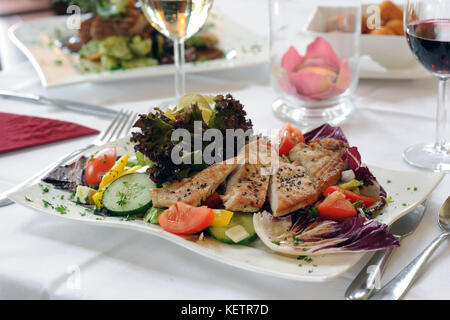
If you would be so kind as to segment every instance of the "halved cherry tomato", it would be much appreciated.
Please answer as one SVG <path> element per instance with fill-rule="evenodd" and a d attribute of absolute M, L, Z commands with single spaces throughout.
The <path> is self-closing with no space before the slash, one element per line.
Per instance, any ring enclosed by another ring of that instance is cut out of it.
<path fill-rule="evenodd" d="M 356 208 L 348 201 L 343 193 L 339 191 L 334 191 L 318 205 L 319 216 L 325 218 L 329 219 L 338 220 L 356 216 L 357 214 Z"/>
<path fill-rule="evenodd" d="M 220 196 L 217 192 L 215 192 L 205 200 L 204 205 L 210 208 L 214 209 L 219 208 L 220 205 L 222 204 L 222 200 Z"/>
<path fill-rule="evenodd" d="M 337 186 L 334 186 L 327 188 L 323 195 L 326 196 L 336 191 L 339 191 L 345 195 L 346 199 L 348 199 L 353 203 L 357 202 L 358 201 L 363 201 L 366 207 L 370 207 L 376 203 L 377 201 L 376 199 L 358 194 L 354 192 L 340 188 Z"/>
<path fill-rule="evenodd" d="M 278 135 L 279 147 L 278 152 L 280 156 L 289 156 L 289 153 L 294 146 L 301 142 L 305 142 L 304 136 L 300 130 L 291 126 L 288 122 L 280 131 Z"/>
<path fill-rule="evenodd" d="M 112 148 L 105 149 L 99 152 L 93 159 L 89 161 L 85 171 L 85 177 L 87 185 L 99 185 L 103 176 L 113 167 L 116 161 L 116 147 L 110 147 Z"/>
<path fill-rule="evenodd" d="M 215 217 L 213 210 L 205 206 L 195 207 L 189 205 L 181 202 L 178 202 L 163 212 L 158 218 L 158 221 L 160 225 L 164 230 L 174 234 L 185 235 L 193 234 L 201 231 L 211 225 Z"/>

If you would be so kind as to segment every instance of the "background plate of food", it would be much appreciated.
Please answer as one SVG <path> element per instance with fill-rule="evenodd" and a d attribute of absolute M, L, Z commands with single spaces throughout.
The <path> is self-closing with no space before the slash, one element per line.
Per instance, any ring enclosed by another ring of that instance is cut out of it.
<path fill-rule="evenodd" d="M 366 4 L 362 5 L 362 13 L 360 47 L 361 60 L 360 67 L 360 77 L 371 79 L 415 79 L 419 78 L 430 77 L 430 75 L 413 56 L 410 50 L 404 33 L 403 22 L 403 15 L 402 6 L 389 1 L 378 2 L 380 3 Z M 329 7 L 319 7 L 315 14 L 312 18 L 309 27 L 311 31 L 332 33 L 339 32 L 346 32 L 355 30 L 355 19 L 349 14 L 342 14 L 339 8 Z M 371 29 L 369 27 L 376 22 L 376 13 L 375 6 L 379 7 L 380 27 Z"/>
<path fill-rule="evenodd" d="M 53 87 L 85 82 L 96 82 L 165 75 L 174 73 L 172 42 L 152 28 L 138 8 L 127 8 L 125 12 L 105 18 L 98 13 L 83 14 L 80 28 L 71 28 L 74 16 L 58 16 L 15 24 L 9 30 L 9 37 L 21 49 L 31 62 L 36 70 L 44 87 Z M 267 45 L 264 39 L 243 27 L 228 17 L 213 9 L 202 30 L 186 41 L 186 72 L 199 72 L 249 66 L 266 62 L 268 57 Z"/>

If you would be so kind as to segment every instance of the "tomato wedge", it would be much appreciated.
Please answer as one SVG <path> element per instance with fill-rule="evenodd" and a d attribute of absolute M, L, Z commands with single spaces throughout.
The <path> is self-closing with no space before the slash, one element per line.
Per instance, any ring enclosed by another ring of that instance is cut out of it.
<path fill-rule="evenodd" d="M 288 157 L 291 150 L 294 146 L 301 142 L 305 142 L 304 136 L 300 130 L 291 126 L 288 122 L 280 131 L 278 135 L 279 147 L 278 152 L 280 156 L 284 156 Z"/>
<path fill-rule="evenodd" d="M 158 218 L 158 222 L 163 229 L 168 232 L 180 235 L 187 235 L 199 232 L 211 225 L 215 217 L 213 210 L 205 206 L 196 207 L 180 202 L 178 202 L 163 212 Z"/>
<path fill-rule="evenodd" d="M 325 218 L 329 219 L 338 220 L 356 216 L 357 214 L 356 208 L 348 201 L 343 193 L 339 191 L 334 191 L 318 205 L 319 216 Z"/>
<path fill-rule="evenodd" d="M 213 209 L 220 208 L 218 207 L 222 204 L 222 200 L 220 196 L 217 192 L 215 192 L 205 200 L 204 205 L 208 207 Z"/>
<path fill-rule="evenodd" d="M 90 160 L 86 168 L 85 173 L 85 177 L 87 185 L 99 185 L 103 176 L 113 167 L 116 161 L 116 157 L 117 155 L 116 151 L 116 147 L 110 147 L 112 148 L 105 149 L 101 151 Z"/>
<path fill-rule="evenodd" d="M 342 189 L 337 186 L 333 186 L 328 188 L 327 188 L 323 195 L 326 196 L 336 191 L 339 191 L 345 195 L 346 199 L 348 199 L 353 203 L 357 202 L 358 201 L 362 201 L 366 207 L 370 207 L 376 203 L 378 201 L 374 198 L 361 195 L 348 190 Z"/>

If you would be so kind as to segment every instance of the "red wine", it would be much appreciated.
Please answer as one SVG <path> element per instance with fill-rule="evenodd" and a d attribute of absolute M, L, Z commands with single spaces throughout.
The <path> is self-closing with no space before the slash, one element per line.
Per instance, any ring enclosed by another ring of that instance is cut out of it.
<path fill-rule="evenodd" d="M 430 71 L 439 76 L 450 76 L 450 19 L 428 20 L 416 22 L 408 25 L 406 29 L 407 40 L 412 51 L 416 58 Z"/>

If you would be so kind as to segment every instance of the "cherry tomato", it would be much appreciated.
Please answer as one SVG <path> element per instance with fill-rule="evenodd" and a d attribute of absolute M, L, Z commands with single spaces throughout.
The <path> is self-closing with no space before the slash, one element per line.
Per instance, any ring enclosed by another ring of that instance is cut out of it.
<path fill-rule="evenodd" d="M 215 217 L 213 210 L 205 206 L 196 207 L 180 202 L 178 202 L 163 212 L 158 218 L 158 221 L 160 225 L 164 230 L 174 234 L 185 235 L 193 234 L 201 231 L 211 225 Z"/>
<path fill-rule="evenodd" d="M 89 162 L 86 168 L 85 173 L 85 177 L 87 185 L 99 185 L 103 176 L 113 167 L 116 161 L 116 147 L 110 147 L 112 148 L 105 149 L 96 154 Z"/>
<path fill-rule="evenodd" d="M 356 208 L 354 207 L 350 201 L 348 201 L 343 193 L 339 191 L 334 191 L 318 205 L 319 216 L 328 219 L 339 220 L 347 218 L 356 216 L 357 214 Z"/>
<path fill-rule="evenodd" d="M 345 195 L 346 199 L 348 199 L 353 203 L 357 202 L 358 201 L 363 201 L 366 207 L 370 207 L 376 203 L 377 201 L 376 199 L 358 194 L 351 191 L 340 188 L 337 186 L 334 186 L 327 188 L 325 192 L 322 194 L 325 196 L 332 193 L 336 191 L 339 191 Z"/>
<path fill-rule="evenodd" d="M 288 122 L 280 131 L 278 135 L 279 147 L 278 152 L 280 156 L 284 156 L 288 157 L 291 150 L 296 145 L 301 142 L 305 142 L 304 136 L 300 130 L 291 126 Z"/>
<path fill-rule="evenodd" d="M 208 207 L 213 209 L 220 208 L 218 207 L 222 204 L 222 200 L 220 196 L 217 192 L 215 192 L 205 200 L 204 205 Z"/>

